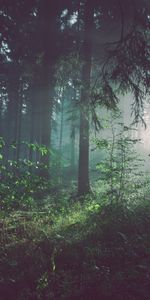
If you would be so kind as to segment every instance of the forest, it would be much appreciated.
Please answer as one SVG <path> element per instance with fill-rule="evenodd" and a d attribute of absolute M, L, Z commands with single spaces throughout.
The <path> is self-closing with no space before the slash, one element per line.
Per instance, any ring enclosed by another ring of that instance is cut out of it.
<path fill-rule="evenodd" d="M 4 0 L 0 0 L 0 300 L 148 300 L 150 296 L 150 0 Z"/>

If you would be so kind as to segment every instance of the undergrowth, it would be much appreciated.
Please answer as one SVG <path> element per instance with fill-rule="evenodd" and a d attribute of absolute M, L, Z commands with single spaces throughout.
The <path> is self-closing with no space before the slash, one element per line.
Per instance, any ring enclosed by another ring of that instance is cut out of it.
<path fill-rule="evenodd" d="M 11 162 L 5 167 L 1 155 L 0 162 L 1 179 L 0 186 L 1 196 L 0 219 L 0 300 L 7 300 L 115 300 L 148 300 L 150 293 L 150 237 L 149 233 L 150 223 L 150 213 L 149 192 L 150 182 L 149 177 L 142 174 L 141 159 L 135 157 L 134 146 L 137 140 L 132 140 L 126 133 L 130 130 L 121 124 L 121 130 L 119 134 L 113 131 L 113 139 L 107 140 L 95 140 L 96 147 L 105 151 L 106 158 L 97 164 L 98 179 L 90 194 L 79 199 L 73 194 L 72 186 L 70 187 L 72 194 L 58 183 L 59 179 L 56 175 L 52 183 L 50 180 L 43 180 L 39 173 L 39 165 L 28 162 Z"/>
<path fill-rule="evenodd" d="M 0 295 L 2 300 L 14 299 L 17 300 L 41 300 L 62 299 L 75 300 L 79 299 L 84 300 L 90 299 L 143 300 L 149 299 L 150 285 L 150 274 L 149 270 L 150 258 L 150 239 L 149 235 L 150 217 L 150 207 L 149 203 L 146 199 L 140 204 L 138 203 L 128 208 L 121 204 L 115 204 L 101 205 L 96 196 L 90 196 L 82 203 L 75 203 L 69 204 L 61 208 L 54 204 L 42 211 L 25 212 L 21 211 L 12 212 L 8 214 L 1 214 L 0 239 L 1 237 L 0 260 L 1 267 L 0 282 Z"/>

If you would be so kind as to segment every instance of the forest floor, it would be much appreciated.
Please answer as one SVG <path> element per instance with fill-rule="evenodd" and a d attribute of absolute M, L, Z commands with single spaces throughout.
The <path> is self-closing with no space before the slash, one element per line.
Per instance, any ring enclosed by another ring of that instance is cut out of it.
<path fill-rule="evenodd" d="M 63 299 L 68 300 L 75 300 L 79 299 L 84 300 L 108 300 L 112 299 L 119 300 L 148 300 L 150 293 L 150 206 L 147 200 L 141 204 L 136 204 L 129 208 L 122 205 L 113 204 L 101 206 L 93 196 L 83 201 L 83 203 L 75 203 L 71 202 L 67 205 L 59 205 L 53 202 L 53 204 L 40 211 L 21 211 L 1 212 L 0 227 L 0 299 L 3 300 L 59 300 Z"/>

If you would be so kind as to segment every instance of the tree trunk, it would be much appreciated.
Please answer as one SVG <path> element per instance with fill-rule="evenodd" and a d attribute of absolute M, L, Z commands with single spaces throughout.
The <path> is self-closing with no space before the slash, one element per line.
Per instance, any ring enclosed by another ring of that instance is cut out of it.
<path fill-rule="evenodd" d="M 75 166 L 75 147 L 76 133 L 77 119 L 77 115 L 74 109 L 74 107 L 72 107 L 72 111 L 71 126 L 71 131 L 70 135 L 71 141 L 71 148 L 70 165 L 70 170 L 71 178 L 74 179 L 75 179 L 75 175 L 76 171 Z M 73 102 L 76 103 L 76 89 L 74 86 L 73 93 Z"/>
<path fill-rule="evenodd" d="M 62 151 L 62 147 L 63 133 L 64 118 L 64 108 L 65 94 L 63 90 L 62 97 L 61 102 L 62 100 L 61 105 L 61 117 L 60 128 L 60 132 L 59 145 L 59 149 L 60 155 L 61 157 Z"/>
<path fill-rule="evenodd" d="M 51 80 L 49 80 L 49 67 L 45 66 L 43 70 L 43 77 L 41 80 L 41 89 L 40 93 L 41 105 L 41 143 L 45 148 L 46 152 L 41 156 L 41 162 L 43 166 L 41 174 L 43 177 L 48 178 L 50 174 L 49 175 L 50 161 L 50 152 L 51 132 L 51 127 L 52 109 L 53 97 L 52 92 L 53 88 L 50 85 Z"/>
<path fill-rule="evenodd" d="M 41 142 L 43 146 L 47 149 L 47 153 L 41 156 L 41 162 L 43 166 L 41 171 L 41 175 L 47 179 L 50 175 L 50 152 L 51 130 L 51 124 L 53 104 L 54 78 L 54 66 L 56 61 L 57 53 L 56 45 L 57 37 L 57 27 L 56 25 L 58 4 L 56 1 L 55 5 L 51 6 L 51 1 L 47 0 L 44 1 L 40 0 L 39 3 L 39 8 L 38 15 L 39 19 L 38 34 L 38 40 L 39 54 L 41 58 L 39 79 L 40 77 L 40 96 L 41 118 Z"/>
<path fill-rule="evenodd" d="M 75 135 L 76 137 L 75 127 L 76 126 L 72 125 L 71 134 L 71 162 L 70 166 L 71 172 L 71 174 L 74 178 L 73 174 L 74 176 L 75 170 Z"/>
<path fill-rule="evenodd" d="M 82 79 L 81 99 L 80 110 L 80 127 L 79 150 L 79 159 L 78 182 L 78 195 L 83 195 L 89 192 L 90 191 L 89 174 L 89 118 L 90 86 L 91 65 L 92 57 L 92 50 L 91 31 L 93 27 L 93 10 L 91 4 L 87 0 L 85 5 L 84 20 L 84 31 L 83 52 L 83 56 Z"/>
<path fill-rule="evenodd" d="M 31 88 L 30 95 L 30 144 L 36 144 L 40 145 L 41 143 L 41 113 L 42 115 L 41 108 L 40 89 L 40 80 L 37 75 L 38 73 L 38 71 L 34 73 L 34 77 Z M 29 152 L 29 160 L 33 162 L 41 161 L 40 160 L 40 154 L 39 150 L 33 150 L 33 149 L 30 145 Z"/>
<path fill-rule="evenodd" d="M 22 112 L 23 96 L 23 83 L 21 80 L 20 84 L 20 88 L 18 100 L 18 103 L 16 103 L 16 108 L 17 106 L 16 112 L 16 116 L 15 131 L 16 137 L 15 135 L 16 147 L 16 161 L 18 162 L 20 157 L 21 145 L 21 139 L 22 123 Z"/>
<path fill-rule="evenodd" d="M 34 111 L 35 104 L 33 100 L 34 99 L 31 99 L 30 110 L 30 135 L 29 139 L 30 139 L 29 156 L 29 159 L 32 163 L 34 160 L 34 153 L 32 148 L 31 145 L 32 144 L 34 143 L 34 120 L 35 116 Z"/>
<path fill-rule="evenodd" d="M 19 92 L 19 74 L 15 69 L 15 75 L 10 72 L 12 71 L 10 71 L 8 80 L 7 85 L 8 101 L 7 105 L 6 122 L 6 159 L 7 161 L 10 159 L 16 159 L 16 150 L 17 144 L 16 146 L 17 139 L 16 141 L 17 136 L 18 124 L 18 112 Z M 10 143 L 11 145 L 13 141 L 14 146 L 10 148 Z"/>
<path fill-rule="evenodd" d="M 2 106 L 3 96 L 1 91 L 0 102 L 0 136 L 2 136 L 2 116 L 3 118 L 2 113 Z"/>

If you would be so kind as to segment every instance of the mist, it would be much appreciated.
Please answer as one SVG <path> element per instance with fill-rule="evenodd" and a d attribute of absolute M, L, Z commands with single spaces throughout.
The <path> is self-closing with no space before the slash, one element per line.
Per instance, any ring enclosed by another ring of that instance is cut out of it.
<path fill-rule="evenodd" d="M 150 274 L 149 254 L 150 250 L 150 107 L 150 3 L 146 0 L 129 1 L 111 0 L 100 1 L 96 0 L 59 1 L 41 0 L 26 1 L 22 0 L 0 0 L 0 7 L 0 270 L 0 299 L 5 300 L 114 300 L 148 300 L 150 292 L 149 284 Z"/>

